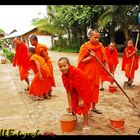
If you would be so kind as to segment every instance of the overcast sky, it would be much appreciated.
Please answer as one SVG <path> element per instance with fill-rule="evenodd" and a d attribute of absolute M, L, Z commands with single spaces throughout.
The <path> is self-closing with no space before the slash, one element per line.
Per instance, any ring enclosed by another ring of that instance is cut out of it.
<path fill-rule="evenodd" d="M 46 16 L 46 5 L 36 5 L 38 6 L 34 5 L 0 5 L 0 29 L 2 29 L 7 33 L 11 32 L 14 29 L 20 30 L 20 31 L 24 30 L 24 29 L 29 27 L 31 24 L 32 19 L 36 18 L 40 18 Z"/>

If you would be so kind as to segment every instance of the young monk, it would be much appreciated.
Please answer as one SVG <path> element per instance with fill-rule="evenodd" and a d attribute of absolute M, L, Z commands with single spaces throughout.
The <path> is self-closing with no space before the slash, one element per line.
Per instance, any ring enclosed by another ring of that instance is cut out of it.
<path fill-rule="evenodd" d="M 30 47 L 29 50 L 30 64 L 33 71 L 35 75 L 32 81 L 31 85 L 29 89 L 29 95 L 33 95 L 33 99 L 36 100 L 43 99 L 43 95 L 46 94 L 46 96 L 49 92 L 51 88 L 50 75 L 50 71 L 49 66 L 48 66 L 43 58 L 35 53 L 35 49 L 32 47 Z"/>
<path fill-rule="evenodd" d="M 58 65 L 60 70 L 62 73 L 62 80 L 67 93 L 68 105 L 67 111 L 69 112 L 69 113 L 73 111 L 75 113 L 81 115 L 79 114 L 83 114 L 84 119 L 84 123 L 83 132 L 87 131 L 89 129 L 88 120 L 88 111 L 90 107 L 91 101 L 90 99 L 92 94 L 91 93 L 91 85 L 90 81 L 86 75 L 83 71 L 71 65 L 67 57 L 61 57 L 58 61 Z"/>
<path fill-rule="evenodd" d="M 108 45 L 110 46 L 105 47 L 105 50 L 107 58 L 109 68 L 110 72 L 112 75 L 113 77 L 118 63 L 119 62 L 118 59 L 118 52 L 116 48 L 116 43 L 114 42 L 112 42 Z M 105 81 L 109 81 L 111 84 L 112 86 L 114 82 L 112 80 L 105 71 L 102 71 L 101 76 L 101 89 L 99 90 L 104 90 L 103 86 L 103 82 Z"/>
<path fill-rule="evenodd" d="M 20 80 L 22 80 L 20 81 L 25 80 L 28 86 L 25 88 L 25 91 L 28 91 L 29 89 L 29 81 L 28 77 L 29 73 L 28 71 L 30 70 L 30 65 L 28 53 L 28 49 L 25 43 L 21 42 L 19 38 L 15 38 L 14 37 L 13 42 L 15 45 L 15 55 L 13 61 L 13 65 L 14 67 L 18 66 L 19 68 Z"/>
<path fill-rule="evenodd" d="M 83 44 L 80 49 L 79 53 L 78 62 L 78 68 L 82 69 L 86 74 L 89 78 L 92 85 L 92 99 L 91 97 L 92 103 L 92 107 L 91 111 L 96 113 L 101 114 L 102 112 L 96 109 L 96 105 L 98 101 L 99 93 L 99 88 L 101 72 L 102 67 L 100 65 L 96 60 L 94 57 L 95 54 L 101 62 L 109 69 L 108 67 L 106 55 L 105 53 L 105 49 L 99 41 L 100 35 L 100 33 L 96 30 L 91 30 L 89 33 L 89 41 Z M 92 52 L 91 53 L 88 49 L 92 50 Z"/>
<path fill-rule="evenodd" d="M 127 46 L 124 51 L 122 63 L 122 71 L 125 71 L 125 76 L 126 76 L 128 80 L 128 84 L 131 86 L 133 82 L 134 78 L 135 71 L 138 69 L 138 55 L 137 50 L 134 46 L 134 44 L 132 40 L 129 40 L 127 44 Z M 134 61 L 132 64 L 132 60 L 134 56 Z"/>
<path fill-rule="evenodd" d="M 35 50 L 36 54 L 40 55 L 41 56 L 45 59 L 46 63 L 49 67 L 50 69 L 50 73 L 51 75 L 50 76 L 51 86 L 55 86 L 53 87 L 57 86 L 55 84 L 55 82 L 53 74 L 53 68 L 52 61 L 48 54 L 48 49 L 46 45 L 38 43 L 38 39 L 37 36 L 33 35 L 30 37 L 30 39 L 31 45 L 34 46 L 35 46 Z M 51 96 L 51 95 L 52 87 L 49 93 L 50 98 Z"/>

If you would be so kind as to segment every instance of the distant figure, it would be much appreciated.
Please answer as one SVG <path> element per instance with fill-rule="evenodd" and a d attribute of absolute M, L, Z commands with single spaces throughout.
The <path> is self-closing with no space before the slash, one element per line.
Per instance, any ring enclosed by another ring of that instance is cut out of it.
<path fill-rule="evenodd" d="M 14 67 L 17 66 L 19 67 L 20 80 L 23 81 L 21 80 L 25 80 L 28 86 L 27 87 L 26 89 L 25 87 L 25 91 L 28 91 L 29 89 L 29 80 L 28 78 L 29 72 L 28 72 L 30 68 L 30 65 L 28 53 L 28 49 L 25 43 L 21 42 L 18 38 L 14 38 L 13 42 L 16 46 L 15 47 L 15 55 L 13 61 L 13 65 Z"/>
<path fill-rule="evenodd" d="M 138 69 L 138 52 L 134 45 L 133 41 L 131 40 L 129 40 L 123 54 L 122 65 L 122 71 L 125 71 L 125 76 L 126 76 L 128 80 L 128 84 L 131 86 L 133 82 L 134 78 L 135 71 Z M 134 57 L 134 61 L 132 62 L 133 57 Z"/>
<path fill-rule="evenodd" d="M 110 72 L 112 75 L 113 77 L 116 69 L 117 64 L 119 63 L 118 58 L 118 52 L 116 48 L 116 43 L 114 42 L 112 42 L 108 45 L 110 46 L 105 47 L 105 50 L 107 58 L 109 68 Z M 103 85 L 104 80 L 105 81 L 109 81 L 111 84 L 112 86 L 114 82 L 107 73 L 103 70 L 101 76 L 101 88 L 100 89 L 101 91 L 104 90 Z"/>
<path fill-rule="evenodd" d="M 44 98 L 44 93 L 46 96 L 49 92 L 51 88 L 50 77 L 49 79 L 50 75 L 50 70 L 44 59 L 40 56 L 35 53 L 35 49 L 32 47 L 30 47 L 29 50 L 29 54 L 31 67 L 35 75 L 32 81 L 31 85 L 29 89 L 29 95 L 33 95 L 33 100 L 45 99 Z"/>
<path fill-rule="evenodd" d="M 91 103 L 91 95 L 92 97 L 91 85 L 90 80 L 89 80 L 87 75 L 81 70 L 71 65 L 67 57 L 61 57 L 58 61 L 58 65 L 60 70 L 62 73 L 62 80 L 67 93 L 68 105 L 67 112 L 71 113 L 73 112 L 80 115 L 81 114 L 83 114 L 84 119 L 84 123 L 83 132 L 84 134 L 88 129 L 89 131 L 88 120 L 88 113 Z"/>
<path fill-rule="evenodd" d="M 50 76 L 51 86 L 55 86 L 53 87 L 57 86 L 55 85 L 55 81 L 53 73 L 53 68 L 52 61 L 48 54 L 48 49 L 46 45 L 38 43 L 38 39 L 36 35 L 32 35 L 30 38 L 31 45 L 35 47 L 35 50 L 36 54 L 37 54 L 43 57 L 45 60 L 50 69 L 51 76 L 50 74 Z M 49 95 L 51 98 L 51 93 L 52 89 L 51 88 Z"/>
<path fill-rule="evenodd" d="M 12 52 L 12 44 L 9 44 L 9 51 Z"/>

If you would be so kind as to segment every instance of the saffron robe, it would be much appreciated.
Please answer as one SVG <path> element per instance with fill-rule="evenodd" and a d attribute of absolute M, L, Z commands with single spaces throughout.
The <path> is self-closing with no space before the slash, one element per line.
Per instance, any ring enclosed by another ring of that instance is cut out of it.
<path fill-rule="evenodd" d="M 48 49 L 46 45 L 38 43 L 35 47 L 35 50 L 36 54 L 37 54 L 43 57 L 42 55 L 42 51 L 44 51 L 46 54 L 46 58 L 44 58 L 46 62 L 50 69 L 50 75 L 51 73 L 50 78 L 51 84 L 52 86 L 56 86 L 55 83 L 53 72 L 53 68 L 52 61 L 48 55 Z"/>
<path fill-rule="evenodd" d="M 113 51 L 112 52 L 109 46 L 108 46 L 104 48 L 106 49 L 105 50 L 107 59 L 110 72 L 111 73 L 113 74 L 114 70 L 114 69 L 117 65 L 119 61 L 118 60 L 118 53 L 116 48 L 115 47 Z M 101 80 L 102 82 L 106 81 L 113 82 L 113 79 L 103 70 L 101 74 Z"/>
<path fill-rule="evenodd" d="M 89 78 L 91 82 L 92 86 L 92 95 L 91 99 L 93 103 L 97 103 L 98 102 L 99 92 L 99 86 L 100 82 L 101 70 L 103 69 L 94 57 L 88 61 L 86 62 L 82 62 L 82 61 L 85 57 L 89 56 L 89 53 L 88 48 L 94 51 L 96 56 L 103 64 L 106 60 L 107 61 L 106 55 L 105 53 L 105 49 L 102 45 L 102 44 L 98 42 L 96 45 L 94 45 L 89 41 L 85 43 L 81 46 L 79 53 L 78 62 L 78 68 L 82 69 L 86 74 Z"/>
<path fill-rule="evenodd" d="M 128 55 L 132 54 L 134 52 L 135 48 L 134 46 L 132 47 L 126 47 L 123 54 L 122 65 L 122 71 L 125 71 L 125 76 L 128 78 L 134 79 L 134 76 L 135 72 L 138 68 L 138 55 L 137 54 L 132 56 L 128 58 L 126 57 L 126 53 L 127 51 Z M 131 67 L 132 63 L 132 59 L 133 57 L 134 56 L 134 60 L 133 65 L 131 73 L 130 72 Z"/>
<path fill-rule="evenodd" d="M 13 64 L 18 66 L 19 68 L 20 80 L 25 80 L 23 79 L 28 78 L 29 73 L 28 72 L 30 69 L 30 64 L 29 60 L 28 49 L 25 43 L 21 42 L 21 43 L 15 46 L 15 55 L 13 60 Z"/>
<path fill-rule="evenodd" d="M 62 74 L 62 80 L 65 88 L 68 94 L 68 90 L 70 91 L 72 99 L 72 110 L 76 113 L 80 115 L 82 113 L 87 113 L 90 107 L 91 103 L 91 97 L 92 93 L 91 89 L 91 85 L 90 81 L 85 73 L 81 70 L 73 66 L 70 66 L 69 70 L 68 75 Z M 78 102 L 79 96 L 81 97 L 84 102 L 84 107 L 82 107 L 82 108 L 78 106 Z"/>
<path fill-rule="evenodd" d="M 36 54 L 35 54 L 31 56 L 30 61 L 31 67 L 35 75 L 32 81 L 31 85 L 29 89 L 29 94 L 33 94 L 35 96 L 40 96 L 44 94 L 45 93 L 47 94 L 51 89 L 50 75 L 50 71 L 49 67 L 46 63 L 44 59 L 40 56 Z M 41 72 L 43 79 L 44 80 L 40 80 L 40 79 L 37 67 L 34 61 L 37 61 L 38 62 L 40 66 Z"/>

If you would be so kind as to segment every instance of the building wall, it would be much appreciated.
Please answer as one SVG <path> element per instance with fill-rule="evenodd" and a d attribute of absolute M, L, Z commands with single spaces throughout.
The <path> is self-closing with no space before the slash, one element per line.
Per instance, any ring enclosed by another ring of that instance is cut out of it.
<path fill-rule="evenodd" d="M 52 46 L 52 36 L 49 34 L 47 35 L 42 32 L 41 32 L 36 29 L 33 30 L 21 36 L 22 41 L 24 41 L 27 45 L 29 47 L 33 46 L 31 45 L 29 39 L 31 35 L 36 35 L 38 38 L 38 42 L 44 44 L 50 49 Z"/>

